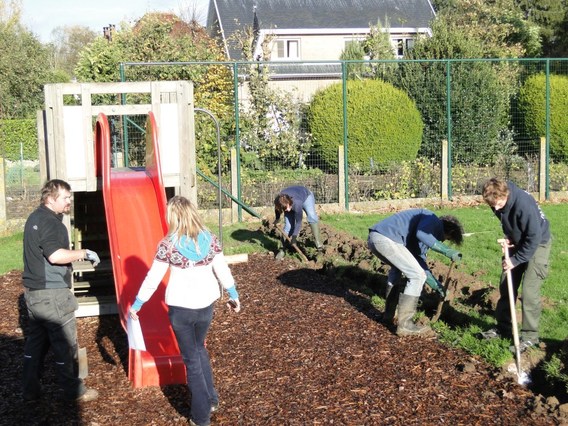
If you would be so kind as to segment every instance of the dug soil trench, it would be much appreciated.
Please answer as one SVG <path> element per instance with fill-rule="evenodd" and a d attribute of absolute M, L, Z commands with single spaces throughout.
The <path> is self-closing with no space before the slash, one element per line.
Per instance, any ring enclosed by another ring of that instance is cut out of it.
<path fill-rule="evenodd" d="M 219 302 L 207 342 L 221 400 L 221 409 L 211 417 L 213 425 L 314 425 L 318 424 L 361 425 L 551 425 L 562 423 L 558 408 L 476 357 L 443 344 L 436 339 L 400 338 L 379 322 L 379 311 L 371 305 L 366 286 L 381 291 L 381 270 L 371 257 L 357 259 L 352 256 L 368 252 L 362 242 L 339 237 L 337 247 L 329 230 L 323 229 L 328 246 L 326 252 L 305 265 L 290 256 L 279 262 L 269 253 L 250 255 L 247 263 L 231 265 L 240 293 L 243 311 L 236 315 Z M 188 424 L 190 394 L 184 385 L 132 389 L 127 377 L 127 340 L 116 316 L 78 318 L 79 345 L 87 348 L 89 374 L 86 383 L 100 392 L 99 401 L 76 405 L 63 402 L 55 384 L 52 356 L 47 356 L 43 399 L 37 404 L 22 403 L 20 392 L 23 337 L 27 319 L 22 304 L 21 271 L 14 271 L 0 277 L 0 286 L 3 296 L 0 302 L 0 381 L 0 423 L 8 425 L 162 425 Z M 453 275 L 459 292 L 467 291 L 478 296 L 474 277 L 462 277 L 459 270 Z M 444 275 L 448 266 L 435 264 L 434 273 Z M 300 243 L 310 247 L 301 235 Z"/>

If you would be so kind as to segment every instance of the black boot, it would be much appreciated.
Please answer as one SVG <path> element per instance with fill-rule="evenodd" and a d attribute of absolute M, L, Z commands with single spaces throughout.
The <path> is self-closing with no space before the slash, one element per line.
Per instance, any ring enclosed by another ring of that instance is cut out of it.
<path fill-rule="evenodd" d="M 388 326 L 392 326 L 394 318 L 395 317 L 400 293 L 403 286 L 397 285 L 387 285 L 387 288 L 385 296 L 385 309 L 381 319 L 382 323 Z"/>
<path fill-rule="evenodd" d="M 413 317 L 416 313 L 419 297 L 407 295 L 403 293 L 399 295 L 398 318 L 398 323 L 396 333 L 399 336 L 416 336 L 425 337 L 433 335 L 432 329 L 428 326 L 420 327 L 413 322 Z"/>
<path fill-rule="evenodd" d="M 310 223 L 310 227 L 312 231 L 317 249 L 319 250 L 317 251 L 322 251 L 323 249 L 323 245 L 321 239 L 321 234 L 320 230 L 319 223 Z"/>
<path fill-rule="evenodd" d="M 279 260 L 278 261 L 282 260 L 285 256 L 286 242 L 283 236 L 280 241 L 277 254 L 275 256 L 275 260 Z"/>

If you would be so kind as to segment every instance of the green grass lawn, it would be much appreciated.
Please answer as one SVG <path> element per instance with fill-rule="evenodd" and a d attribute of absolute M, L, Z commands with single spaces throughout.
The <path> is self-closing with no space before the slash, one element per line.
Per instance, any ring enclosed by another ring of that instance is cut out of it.
<path fill-rule="evenodd" d="M 568 259 L 568 222 L 563 219 L 568 213 L 568 204 L 545 204 L 541 207 L 550 221 L 553 238 L 553 244 L 550 262 L 551 266 L 549 275 L 543 285 L 542 292 L 545 302 L 540 326 L 542 339 L 553 352 L 546 355 L 548 359 L 543 368 L 550 380 L 560 381 L 568 388 L 568 366 L 560 360 L 566 358 L 566 354 L 556 353 L 568 334 Z M 497 240 L 503 236 L 499 221 L 487 206 L 435 210 L 437 215 L 451 214 L 457 216 L 464 227 L 465 235 L 464 242 L 460 248 L 463 254 L 463 262 L 459 267 L 462 272 L 475 274 L 478 280 L 494 286 L 498 286 L 501 270 L 501 250 Z M 512 359 L 512 355 L 508 348 L 511 342 L 504 339 L 489 341 L 480 340 L 477 335 L 482 329 L 478 324 L 485 324 L 487 328 L 496 323 L 491 315 L 481 315 L 471 309 L 467 314 L 471 319 L 470 324 L 464 327 L 454 328 L 440 321 L 433 325 L 442 340 L 452 345 L 460 347 L 473 354 L 479 355 L 494 365 L 499 366 Z M 391 214 L 352 215 L 348 213 L 347 214 L 322 215 L 322 222 L 363 239 L 367 237 L 369 226 Z M 441 255 L 430 252 L 429 257 L 442 259 Z"/>
<path fill-rule="evenodd" d="M 0 238 L 0 275 L 4 274 L 12 270 L 23 270 L 22 244 L 23 232 L 20 232 L 7 237 Z"/>

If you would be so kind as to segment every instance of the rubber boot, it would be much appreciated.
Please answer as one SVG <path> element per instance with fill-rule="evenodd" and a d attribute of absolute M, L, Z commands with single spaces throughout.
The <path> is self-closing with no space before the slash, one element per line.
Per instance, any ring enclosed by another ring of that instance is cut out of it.
<path fill-rule="evenodd" d="M 323 245 L 321 239 L 321 234 L 320 230 L 319 223 L 315 222 L 317 223 L 310 223 L 310 227 L 313 234 L 316 246 L 316 247 L 320 252 L 323 248 Z"/>
<path fill-rule="evenodd" d="M 399 336 L 419 336 L 421 337 L 430 336 L 434 333 L 429 326 L 421 327 L 417 325 L 413 322 L 413 317 L 416 313 L 419 297 L 408 295 L 403 293 L 399 295 L 398 316 L 398 323 L 396 333 Z"/>
<path fill-rule="evenodd" d="M 282 260 L 285 256 L 285 245 L 284 238 L 282 238 L 279 245 L 277 254 L 275 256 L 275 260 L 279 260 L 278 261 Z"/>
<path fill-rule="evenodd" d="M 385 297 L 385 309 L 381 319 L 382 323 L 388 326 L 392 326 L 396 313 L 399 297 L 402 287 L 403 286 L 397 285 L 388 285 L 386 290 Z"/>

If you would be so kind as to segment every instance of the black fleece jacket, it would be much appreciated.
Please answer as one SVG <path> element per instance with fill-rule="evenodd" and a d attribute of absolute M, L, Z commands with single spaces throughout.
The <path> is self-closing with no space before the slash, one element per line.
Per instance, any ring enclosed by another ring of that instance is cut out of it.
<path fill-rule="evenodd" d="M 497 211 L 493 208 L 492 209 L 495 214 L 500 220 L 504 234 L 508 240 L 514 244 L 514 248 L 511 249 L 510 259 L 514 266 L 527 262 L 531 259 L 540 244 L 548 242 L 551 237 L 549 223 L 533 196 L 517 187 L 515 184 L 509 181 L 507 183 L 509 190 L 509 195 L 506 204 L 502 209 Z"/>

